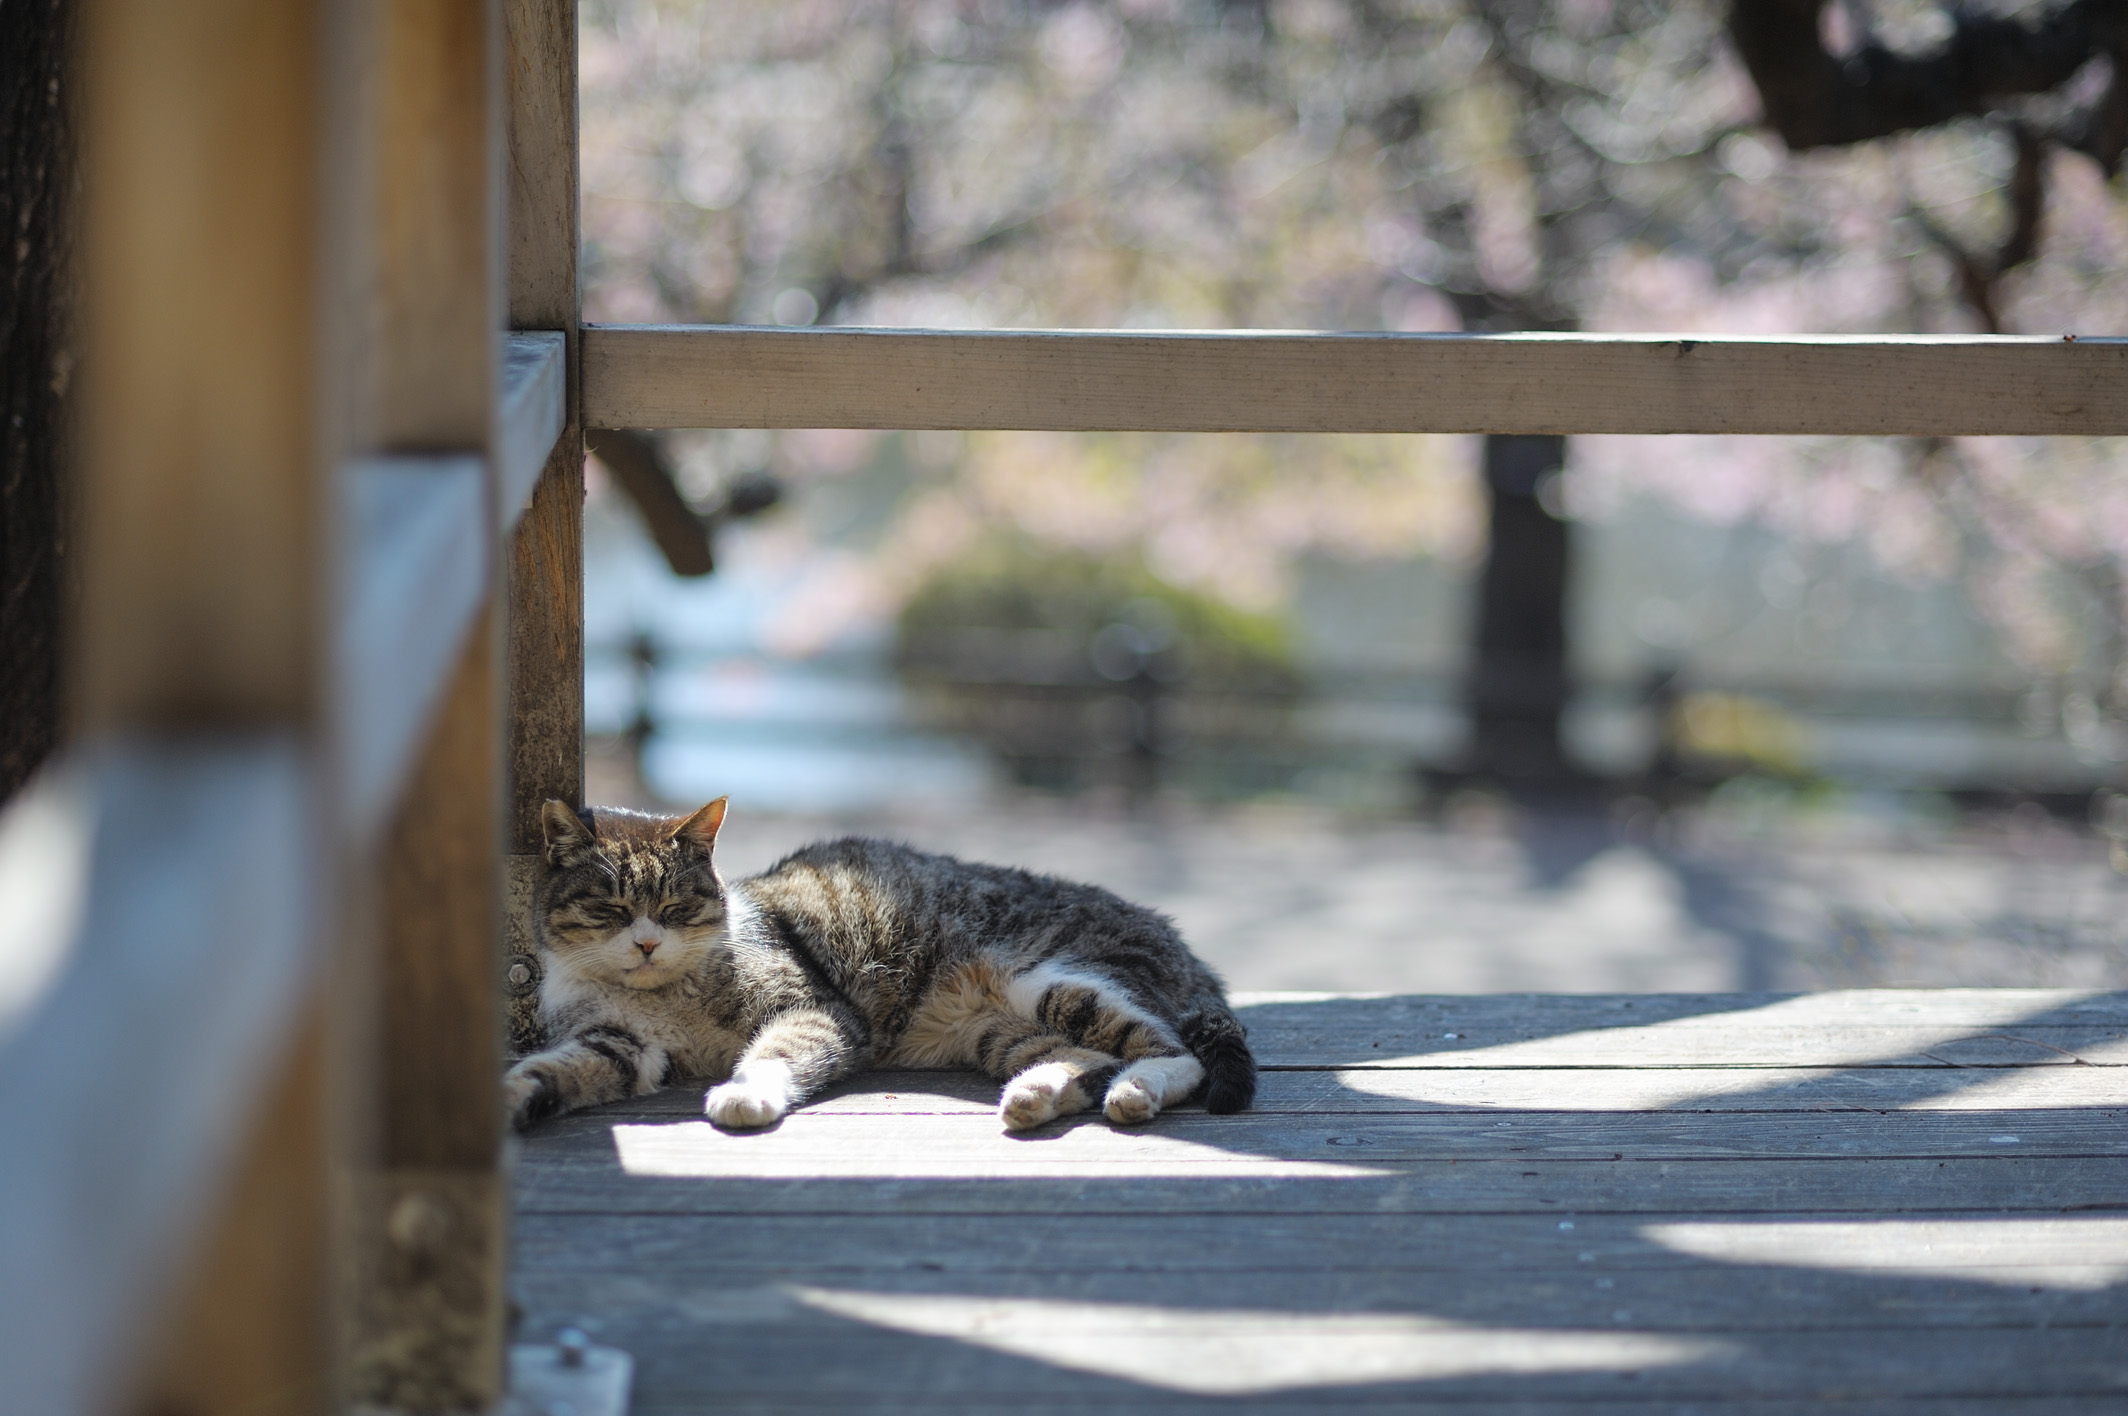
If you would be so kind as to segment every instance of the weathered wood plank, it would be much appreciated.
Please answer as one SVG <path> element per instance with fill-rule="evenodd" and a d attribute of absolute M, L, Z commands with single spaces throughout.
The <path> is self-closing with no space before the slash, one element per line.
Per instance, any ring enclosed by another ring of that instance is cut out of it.
<path fill-rule="evenodd" d="M 578 158 L 577 17 L 574 0 L 503 0 L 502 13 L 507 139 L 508 323 L 516 329 L 559 330 L 565 335 L 563 422 L 511 538 L 508 556 L 508 703 L 506 841 L 509 902 L 505 917 L 507 956 L 502 966 L 510 1045 L 521 1052 L 538 1044 L 536 1001 L 541 966 L 529 934 L 529 906 L 541 852 L 540 806 L 550 798 L 581 805 L 583 789 L 583 443 L 579 416 Z"/>
<path fill-rule="evenodd" d="M 1141 1131 L 1082 1121 L 1008 1138 L 993 1118 L 995 1084 L 965 1072 L 891 1072 L 856 1078 L 766 1134 L 726 1135 L 693 1120 L 700 1086 L 562 1120 L 526 1139 L 518 1237 L 519 1293 L 534 1327 L 592 1315 L 640 1355 L 636 1408 L 678 1410 L 715 1389 L 720 1406 L 865 1410 L 903 1399 L 935 1409 L 1145 1402 L 1161 1410 L 1215 1396 L 1300 1405 L 1562 1402 L 1558 1410 L 1674 1396 L 1704 1411 L 1799 1398 L 1898 1402 L 1984 1391 L 1993 1409 L 2051 1390 L 2072 1409 L 2123 1387 L 2108 1347 L 2128 1297 L 2128 1221 L 2121 1196 L 2121 1067 L 1948 1064 L 1964 1055 L 2028 1062 L 2031 1041 L 2111 1044 L 2116 997 L 1967 994 L 1754 999 L 1248 999 L 1251 1029 L 1338 1057 L 1379 1036 L 1508 1054 L 1555 1044 L 1572 1050 L 1569 1065 L 1484 1067 L 1457 1053 L 1404 1066 L 1267 1071 L 1259 1110 L 1228 1118 L 1180 1108 Z M 1621 1037 L 1641 1053 L 1697 1055 L 1742 1013 L 1758 1024 L 1747 1045 L 1881 1050 L 1907 1066 L 1817 1067 L 1589 1066 Z M 1435 1008 L 1460 1010 L 1440 1030 L 1492 1028 L 1492 1038 L 1427 1038 Z"/>
<path fill-rule="evenodd" d="M 1017 1135 L 1004 1132 L 993 1116 L 794 1114 L 765 1134 L 739 1135 L 718 1130 L 705 1121 L 616 1122 L 594 1117 L 566 1117 L 541 1130 L 545 1153 L 558 1161 L 601 1158 L 617 1145 L 623 1162 L 685 1167 L 686 1174 L 802 1173 L 834 1176 L 884 1165 L 901 1174 L 913 1155 L 936 1174 L 951 1175 L 961 1165 L 1045 1170 L 1060 1162 L 1113 1163 L 1126 1173 L 1149 1164 L 1183 1166 L 1245 1158 L 1373 1164 L 1405 1160 L 1494 1160 L 1519 1156 L 1581 1160 L 1825 1157 L 1932 1157 L 1986 1155 L 2128 1157 L 2128 1109 L 2023 1111 L 2010 1118 L 1998 1112 L 1684 1113 L 1518 1114 L 1511 1119 L 1469 1114 L 1324 1117 L 1275 1113 L 1212 1116 L 1191 1110 L 1166 1113 L 1149 1127 L 1116 1128 L 1096 1118 L 1059 1123 Z"/>
<path fill-rule="evenodd" d="M 1322 1026 L 1399 1024 L 1417 1028 L 1493 1029 L 1515 1036 L 1694 1020 L 1704 1023 L 1746 1012 L 1783 1023 L 1860 1022 L 1875 1024 L 1994 1026 L 2018 1023 L 2041 1025 L 2087 1025 L 2128 1021 L 2128 990 L 2090 989 L 1962 988 L 1857 988 L 1805 993 L 1676 993 L 1624 994 L 1506 993 L 1462 995 L 1281 991 L 1237 991 L 1229 996 L 1240 1015 L 1254 1027 L 1273 1023 Z"/>
<path fill-rule="evenodd" d="M 261 0 L 222 0 L 198 14 L 143 0 L 100 0 L 83 8 L 87 99 L 83 169 L 100 174 L 84 188 L 84 345 L 97 351 L 82 411 L 80 628 L 74 707 L 87 731 L 152 723 L 196 728 L 294 722 L 308 716 L 321 679 L 316 628 L 323 601 L 318 420 L 321 265 L 318 241 L 316 10 Z"/>
<path fill-rule="evenodd" d="M 349 836 L 360 842 L 372 838 L 395 800 L 493 577 L 485 474 L 478 456 L 451 457 L 371 457 L 354 459 L 340 474 L 343 590 L 335 646 L 334 713 Z"/>
<path fill-rule="evenodd" d="M 507 534 L 525 510 L 569 419 L 567 400 L 567 338 L 558 330 L 511 333 L 506 342 L 502 397 L 497 419 L 496 455 L 500 528 Z"/>
<path fill-rule="evenodd" d="M 126 788 L 96 803 L 87 915 L 72 968 L 6 1061 L 0 1163 L 32 1189 L 3 1184 L 0 1360 L 11 1414 L 104 1409 L 123 1396 L 147 1411 L 322 1410 L 328 1354 L 324 1118 L 335 1100 L 318 1067 L 274 1064 L 317 1043 L 318 1020 L 300 1010 L 332 903 L 322 794 L 332 550 L 323 537 L 337 429 L 320 396 L 343 378 L 323 301 L 339 284 L 326 259 L 321 96 L 330 90 L 322 7 L 261 0 L 88 0 L 78 6 L 83 192 L 80 253 L 85 361 L 73 506 L 79 596 L 70 647 L 69 726 Z M 225 1222 L 235 1201 L 257 1209 L 257 1226 Z"/>
<path fill-rule="evenodd" d="M 2128 344 L 2118 340 L 1981 337 L 1700 338 L 1651 335 L 1436 335 L 1225 332 L 939 331 L 592 325 L 583 332 L 584 415 L 589 427 L 796 427 L 1306 432 L 1905 434 L 2117 435 L 2128 431 Z"/>
<path fill-rule="evenodd" d="M 549 1160 L 527 1165 L 518 1186 L 520 1211 L 624 1213 L 1024 1213 L 1063 1209 L 1083 1215 L 1134 1212 L 1176 1214 L 1246 1208 L 1270 1214 L 1350 1213 L 1626 1213 L 1689 1210 L 1725 1215 L 1797 1210 L 1849 1213 L 1988 1210 L 2050 1204 L 2065 1210 L 2108 1210 L 2123 1204 L 2116 1159 L 2030 1159 L 2006 1156 L 1940 1159 L 1780 1159 L 1649 1161 L 1391 1161 L 1380 1165 L 1250 1158 L 1195 1162 L 1149 1161 L 1127 1167 L 1116 1162 L 927 1165 L 921 1156 L 881 1157 L 838 1167 L 756 1164 L 742 1175 L 692 1173 L 708 1163 L 684 1151 L 644 1148 L 624 1168 L 617 1159 Z"/>
<path fill-rule="evenodd" d="M 1681 995 L 1649 998 L 1463 999 L 1417 996 L 1245 995 L 1237 1001 L 1260 1064 L 1267 1066 L 1425 1067 L 1990 1066 L 2128 1062 L 2128 1018 L 2122 1017 L 2123 995 L 2043 990 L 1955 990 L 1938 997 L 1921 990 L 1856 990 L 1781 998 Z"/>
<path fill-rule="evenodd" d="M 1802 1400 L 1755 1398 L 1635 1398 L 1625 1403 L 1488 1397 L 1481 1408 L 1489 1416 L 1577 1416 L 1624 1407 L 1639 1416 L 1704 1416 L 1713 1411 L 1742 1416 L 2115 1416 L 2120 1406 L 2117 1393 L 2077 1397 L 2028 1396 L 1851 1398 L 1828 1396 Z M 1289 1397 L 1195 1401 L 1106 1391 L 1082 1399 L 1020 1396 L 1008 1400 L 1014 1416 L 1152 1416 L 1203 1408 L 1261 1416 L 1285 1416 L 1329 1410 L 1384 1409 L 1421 1416 L 1469 1416 L 1474 1406 L 1467 1400 L 1432 1400 L 1406 1392 L 1383 1396 L 1337 1391 L 1301 1393 Z M 999 1398 L 984 1394 L 838 1396 L 816 1399 L 800 1394 L 739 1397 L 720 1395 L 716 1410 L 754 1416 L 779 1416 L 786 1412 L 861 1412 L 868 1416 L 930 1416 L 934 1413 L 999 1410 Z M 630 1405 L 633 1416 L 694 1416 L 702 1409 L 696 1399 L 683 1393 L 666 1400 L 660 1392 L 638 1393 Z"/>
<path fill-rule="evenodd" d="M 499 1013 L 502 642 L 497 525 L 508 518 L 503 480 L 510 448 L 502 394 L 500 27 L 490 0 L 355 7 L 343 40 L 367 57 L 353 101 L 366 151 L 359 248 L 367 258 L 360 323 L 365 370 L 353 430 L 363 450 L 466 454 L 484 466 L 482 590 L 377 853 L 376 919 L 377 971 L 354 996 L 375 1000 L 375 1024 L 350 1030 L 364 1055 L 361 1101 L 375 1108 L 375 1141 L 348 1176 L 348 1345 L 342 1382 L 349 1403 L 407 1410 L 479 1410 L 493 1405 L 503 1391 L 505 1302 L 502 1271 L 508 1183 L 501 1170 Z"/>
<path fill-rule="evenodd" d="M 199 1257 L 192 1284 L 230 1277 L 215 1298 L 294 1341 L 269 1313 L 302 1295 L 256 1284 L 223 1243 L 203 1245 L 194 1227 L 222 1213 L 217 1188 L 228 1174 L 252 1165 L 292 1187 L 282 1198 L 299 1209 L 311 1201 L 298 1162 L 311 1133 L 251 1129 L 259 1093 L 272 1081 L 316 953 L 319 832 L 310 768 L 296 740 L 216 746 L 112 745 L 74 757 L 18 797 L 0 824 L 0 955 L 11 967 L 0 1022 L 0 1371 L 6 1371 L 10 1412 L 81 1412 L 110 1400 L 138 1357 L 132 1349 L 181 1260 Z M 292 1272 L 322 1255 L 322 1228 L 310 1254 L 289 1234 Z M 319 1363 L 323 1327 L 289 1361 Z M 256 1365 L 241 1351 L 231 1381 L 256 1375 Z M 178 1316 L 166 1311 L 156 1336 L 170 1340 Z M 323 1152 L 311 1177 L 322 1186 Z"/>
<path fill-rule="evenodd" d="M 157 1334 L 145 1377 L 128 1396 L 126 1408 L 146 1412 L 253 1411 L 263 1413 L 324 1413 L 332 1409 L 333 1383 L 329 1335 L 334 1323 L 335 1274 L 326 1242 L 332 1221 L 330 1191 L 315 1178 L 335 1149 L 333 1131 L 342 1123 L 319 1100 L 331 1095 L 327 1059 L 330 1043 L 325 989 L 299 1011 L 292 1042 L 258 1070 L 266 1081 L 235 1170 L 222 1180 L 203 1243 L 196 1244 L 193 1266 L 169 1302 L 178 1319 Z M 232 1312 L 231 1294 L 258 1294 L 251 1312 Z"/>
<path fill-rule="evenodd" d="M 845 1319 L 828 1330 L 773 1324 L 703 1324 L 668 1315 L 636 1330 L 638 1388 L 669 1402 L 692 1398 L 708 1410 L 730 1399 L 875 1400 L 885 1395 L 983 1395 L 1005 1410 L 1030 1397 L 1116 1394 L 1238 1397 L 1323 1388 L 1475 1400 L 1541 1396 L 1615 1402 L 1627 1393 L 1698 1398 L 1945 1395 L 1979 1391 L 1995 1395 L 2116 1395 L 2123 1390 L 2119 1358 L 2102 1329 L 1997 1328 L 1981 1337 L 1962 1329 L 1706 1333 L 1648 1331 L 1628 1317 L 1590 1328 L 1492 1327 L 1409 1313 L 1299 1313 L 1283 1308 L 1246 1310 L 905 1295 L 823 1286 L 799 1290 L 799 1300 Z"/>
<path fill-rule="evenodd" d="M 1694 1213 L 1616 1215 L 1487 1215 L 1266 1214 L 1207 1212 L 1179 1222 L 1173 1215 L 1104 1214 L 1093 1224 L 1072 1213 L 841 1215 L 824 1231 L 820 1215 L 762 1213 L 737 1226 L 716 1215 L 525 1214 L 512 1234 L 520 1273 L 564 1283 L 571 1274 L 602 1275 L 624 1296 L 630 1278 L 649 1294 L 661 1283 L 692 1284 L 709 1275 L 762 1275 L 757 1281 L 867 1272 L 898 1282 L 916 1275 L 984 1285 L 1014 1278 L 1028 1293 L 1065 1274 L 1211 1276 L 1209 1291 L 1218 1291 L 1225 1274 L 1281 1274 L 1332 1285 L 1412 1274 L 1580 1275 L 1579 1282 L 1625 1273 L 1748 1272 L 1734 1262 L 1709 1268 L 1703 1237 L 1684 1232 L 1709 1221 Z M 1760 1234 L 1787 1247 L 1786 1262 L 1830 1255 L 1850 1274 L 1958 1278 L 2015 1289 L 2001 1272 L 2046 1272 L 2055 1287 L 2120 1296 L 2119 1278 L 2128 1267 L 2128 1214 L 2071 1216 L 2033 1212 L 1845 1218 L 1774 1212 L 1717 1225 L 1743 1241 Z M 1433 1301 L 1471 1301 L 1468 1294 L 1436 1288 Z M 1212 1242 L 1245 1231 L 1246 1242 Z"/>
<path fill-rule="evenodd" d="M 1856 1024 L 1769 1026 L 1740 1021 L 1728 1028 L 1704 1027 L 1631 1028 L 1489 1044 L 1483 1034 L 1436 1040 L 1391 1034 L 1370 1042 L 1364 1032 L 1344 1041 L 1318 1035 L 1286 1036 L 1269 1029 L 1251 1040 L 1262 1067 L 1499 1068 L 1522 1067 L 1686 1068 L 1745 1066 L 1979 1068 L 2027 1066 L 2128 1065 L 2128 1026 L 2072 1027 L 2011 1026 L 1988 1030 Z"/>
<path fill-rule="evenodd" d="M 1648 1111 L 1729 1112 L 1942 1110 L 2006 1112 L 2048 1108 L 2128 1106 L 2128 1069 L 2112 1067 L 1896 1068 L 1698 1068 L 1661 1069 L 1566 1068 L 1281 1070 L 1262 1072 L 1252 1113 L 1365 1114 L 1512 1110 L 1619 1112 Z M 806 1104 L 799 1115 L 995 1114 L 1000 1086 L 977 1072 L 885 1071 L 859 1075 Z M 589 1113 L 610 1120 L 636 1117 L 699 1118 L 707 1082 L 685 1082 Z"/>
<path fill-rule="evenodd" d="M 849 1287 L 934 1296 L 970 1294 L 1067 1303 L 1142 1304 L 1187 1310 L 1207 1305 L 1310 1313 L 1418 1310 L 1460 1322 L 1513 1327 L 1611 1326 L 1622 1309 L 1637 1328 L 1670 1331 L 1781 1331 L 2118 1325 L 2128 1321 L 2128 1289 L 2060 1282 L 2061 1272 L 2080 1280 L 2083 1271 L 1999 1266 L 1984 1279 L 1727 1267 L 1605 1272 L 1571 1264 L 1548 1272 L 1500 1274 L 1481 1284 L 1444 1268 L 1387 1272 L 1369 1267 L 1364 1241 L 1354 1248 L 1326 1252 L 1314 1268 L 1132 1271 L 1121 1264 L 1107 1271 L 1027 1272 L 1031 1256 L 1014 1243 L 1022 1272 L 865 1270 L 802 1264 L 778 1268 L 665 1270 L 619 1264 L 520 1269 L 513 1285 L 529 1310 L 565 1321 L 573 1312 L 596 1311 L 609 1332 L 635 1334 L 674 1319 L 704 1326 L 771 1323 L 801 1329 L 819 1327 L 822 1343 L 834 1340 L 829 1321 L 813 1316 L 790 1296 L 792 1287 Z M 698 1229 L 691 1239 L 713 1250 L 718 1236 Z M 1242 1247 L 1249 1239 L 1239 1226 L 1223 1239 Z M 813 1246 L 795 1238 L 798 1253 Z"/>

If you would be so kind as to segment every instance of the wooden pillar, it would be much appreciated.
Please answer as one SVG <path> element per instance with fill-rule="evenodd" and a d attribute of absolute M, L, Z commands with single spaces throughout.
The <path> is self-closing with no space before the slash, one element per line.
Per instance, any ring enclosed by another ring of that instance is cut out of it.
<path fill-rule="evenodd" d="M 502 1157 L 497 975 L 501 936 L 502 650 L 494 593 L 475 620 L 378 853 L 373 927 L 379 957 L 373 985 L 374 1148 L 350 1185 L 353 1280 L 347 1386 L 353 1404 L 423 1412 L 484 1410 L 503 1395 L 507 1189 Z M 353 102 L 360 134 L 355 157 L 367 191 L 356 259 L 362 371 L 352 431 L 357 450 L 371 454 L 473 453 L 488 459 L 492 503 L 500 330 L 500 28 L 493 0 L 362 0 L 350 38 L 364 56 Z M 489 565 L 499 565 L 492 534 L 502 509 L 491 506 Z"/>
<path fill-rule="evenodd" d="M 293 0 L 90 0 L 83 8 L 86 348 L 81 502 L 82 562 L 73 712 L 83 741 L 295 741 L 318 763 L 325 567 L 321 526 L 319 156 L 322 114 L 318 6 Z M 173 1292 L 161 1298 L 143 1356 L 116 1351 L 139 1410 L 161 1413 L 322 1412 L 328 1400 L 327 1098 L 319 1008 L 292 1012 L 281 1057 L 241 1099 L 249 1129 Z"/>
<path fill-rule="evenodd" d="M 583 803 L 583 601 L 582 564 L 583 438 L 579 413 L 577 10 L 573 0 L 505 0 L 509 199 L 508 315 L 512 328 L 565 331 L 568 353 L 567 422 L 508 548 L 509 804 L 507 813 L 508 945 L 504 982 L 510 1044 L 520 1052 L 538 1046 L 536 1008 L 540 966 L 530 935 L 530 909 L 540 869 L 540 805 L 549 798 Z"/>

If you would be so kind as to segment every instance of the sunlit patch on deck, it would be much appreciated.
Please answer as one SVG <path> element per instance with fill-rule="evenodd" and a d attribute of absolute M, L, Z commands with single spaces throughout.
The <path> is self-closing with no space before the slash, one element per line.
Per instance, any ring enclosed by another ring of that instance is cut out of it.
<path fill-rule="evenodd" d="M 1189 1309 L 1146 1305 L 952 1295 L 914 1295 L 799 1286 L 791 1290 L 800 1301 L 822 1312 L 898 1331 L 952 1340 L 1065 1368 L 1203 1396 L 1248 1395 L 1311 1387 L 1573 1372 L 1626 1372 L 1720 1358 L 1731 1350 L 1725 1341 L 1626 1332 L 1493 1328 L 1404 1313 Z"/>
<path fill-rule="evenodd" d="M 927 1131 L 920 1145 L 910 1146 L 908 1128 L 893 1117 L 837 1117 L 831 1126 L 800 1114 L 770 1133 L 732 1136 L 705 1123 L 615 1124 L 611 1132 L 623 1172 L 634 1176 L 679 1178 L 870 1179 L 1246 1178 L 1283 1177 L 1323 1179 L 1374 1177 L 1386 1173 L 1377 1167 L 1257 1157 L 1144 1130 L 1119 1131 L 1097 1121 L 1026 1139 L 1006 1136 L 992 1117 L 945 1118 Z"/>
<path fill-rule="evenodd" d="M 2128 1218 L 2063 1218 L 2041 1216 L 2016 1218 L 1873 1219 L 1860 1221 L 1700 1222 L 1646 1225 L 1644 1237 L 1673 1251 L 1717 1262 L 1830 1270 L 1862 1274 L 1959 1279 L 2014 1288 L 2099 1291 L 2128 1279 Z"/>

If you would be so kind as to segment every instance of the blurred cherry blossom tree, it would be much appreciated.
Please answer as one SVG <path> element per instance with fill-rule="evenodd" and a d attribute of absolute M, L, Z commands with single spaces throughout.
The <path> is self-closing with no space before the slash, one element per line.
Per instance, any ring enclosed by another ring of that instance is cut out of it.
<path fill-rule="evenodd" d="M 2128 328 L 2128 217 L 2110 178 L 2128 122 L 2103 28 L 2075 5 L 1992 3 L 1980 17 L 1915 0 L 1589 0 L 585 0 L 582 49 L 587 318 L 598 320 L 981 326 L 1663 330 L 1748 333 L 1921 331 L 2118 332 Z M 1761 520 L 1802 538 L 1865 541 L 1892 576 L 1964 579 L 2021 663 L 2120 708 L 2122 559 L 2128 555 L 2128 484 L 2110 446 L 2061 440 L 1577 439 L 1562 486 L 1568 515 L 1600 518 L 1649 493 L 1712 521 Z M 1251 606 L 1276 603 L 1300 554 L 1480 556 L 1488 518 L 1475 439 L 1200 438 L 982 434 L 941 442 L 874 557 L 880 595 L 904 593 L 933 567 L 994 531 L 1140 553 L 1156 574 Z M 1971 101 L 1871 130 L 1853 116 L 1920 70 L 1999 53 L 2014 30 L 2053 64 L 2047 84 L 1981 79 Z M 852 464 L 847 451 L 815 459 L 804 440 L 699 435 L 680 448 L 696 494 L 764 459 L 800 481 Z M 1821 108 L 1847 127 L 1798 129 Z"/>

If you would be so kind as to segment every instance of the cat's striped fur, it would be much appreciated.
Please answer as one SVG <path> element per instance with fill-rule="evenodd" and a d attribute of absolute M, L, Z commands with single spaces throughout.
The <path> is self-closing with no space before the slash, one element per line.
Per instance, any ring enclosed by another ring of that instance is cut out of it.
<path fill-rule="evenodd" d="M 1112 1122 L 1140 1123 L 1201 1089 L 1209 1111 L 1236 1112 L 1253 1100 L 1255 1064 L 1217 976 L 1191 954 L 1168 919 L 1095 887 L 856 837 L 805 847 L 754 878 L 726 886 L 711 859 L 726 805 L 722 798 L 683 820 L 601 808 L 580 815 L 557 801 L 544 808 L 547 872 L 538 905 L 539 938 L 548 962 L 540 1007 L 551 1046 L 513 1066 L 505 1083 L 512 1121 L 521 1128 L 560 1112 L 642 1094 L 683 1078 L 719 1079 L 704 1103 L 710 1120 L 731 1128 L 768 1125 L 836 1079 L 868 1066 L 973 1066 L 1004 1083 L 999 1116 L 1016 1130 L 1099 1105 Z"/>

